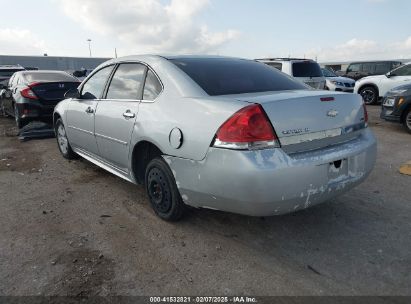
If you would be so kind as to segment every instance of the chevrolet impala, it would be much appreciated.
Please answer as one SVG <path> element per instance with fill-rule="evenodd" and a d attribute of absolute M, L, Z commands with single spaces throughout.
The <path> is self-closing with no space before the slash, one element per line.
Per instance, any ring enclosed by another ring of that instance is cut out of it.
<path fill-rule="evenodd" d="M 54 123 L 58 147 L 63 157 L 69 159 L 80 156 L 130 182 L 144 185 L 153 209 L 160 218 L 171 221 L 180 219 L 187 206 L 219 210 L 253 216 L 272 216 L 298 211 L 335 198 L 364 181 L 373 168 L 376 157 L 376 141 L 368 125 L 368 116 L 360 95 L 314 90 L 273 68 L 253 60 L 214 56 L 162 56 L 146 55 L 117 58 L 104 63 L 93 71 L 78 88 L 68 91 L 65 99 L 56 106 L 54 113 Z"/>

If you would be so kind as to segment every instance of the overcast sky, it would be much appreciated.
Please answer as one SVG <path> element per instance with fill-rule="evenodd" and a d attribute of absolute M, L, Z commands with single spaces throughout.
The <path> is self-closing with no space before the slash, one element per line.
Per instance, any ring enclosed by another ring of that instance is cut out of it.
<path fill-rule="evenodd" d="M 1 13 L 0 24 L 0 55 L 26 55 L 83 56 L 89 56 L 87 38 L 92 39 L 92 55 L 96 57 L 113 57 L 115 47 L 119 56 L 146 53 L 180 54 L 205 53 L 253 58 L 271 56 L 291 56 L 316 58 L 320 61 L 374 59 L 411 58 L 411 0 L 405 0 L 135 0 L 39 0 L 35 1 L 23 0 L 6 1 L 0 0 Z"/>

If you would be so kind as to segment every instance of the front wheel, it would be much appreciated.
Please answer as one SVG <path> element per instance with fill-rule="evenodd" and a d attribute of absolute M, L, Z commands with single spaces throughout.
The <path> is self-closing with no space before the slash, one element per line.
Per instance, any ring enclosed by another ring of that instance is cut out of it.
<path fill-rule="evenodd" d="M 367 86 L 365 87 L 360 89 L 359 93 L 362 97 L 364 101 L 365 104 L 369 105 L 376 104 L 378 100 L 378 93 L 377 89 L 371 86 Z"/>
<path fill-rule="evenodd" d="M 65 128 L 61 119 L 57 119 L 55 126 L 55 130 L 58 146 L 59 149 L 64 158 L 69 159 L 73 159 L 77 158 L 77 154 L 73 151 L 69 143 L 65 129 Z"/>
<path fill-rule="evenodd" d="M 405 114 L 405 115 L 404 119 L 403 124 L 406 130 L 410 133 L 411 133 L 411 108 L 409 108 Z"/>
<path fill-rule="evenodd" d="M 181 219 L 185 210 L 185 206 L 182 200 L 172 173 L 168 165 L 160 156 L 150 161 L 146 169 L 145 180 L 145 187 L 152 207 L 157 215 L 162 219 L 168 221 L 177 221 Z"/>

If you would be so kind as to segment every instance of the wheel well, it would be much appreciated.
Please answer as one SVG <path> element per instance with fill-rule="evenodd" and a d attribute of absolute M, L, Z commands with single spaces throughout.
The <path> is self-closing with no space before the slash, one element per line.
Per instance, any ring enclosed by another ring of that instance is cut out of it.
<path fill-rule="evenodd" d="M 56 121 L 60 118 L 62 117 L 57 113 L 54 113 L 53 116 L 53 127 L 55 125 Z"/>
<path fill-rule="evenodd" d="M 409 111 L 411 110 L 411 103 L 409 103 L 406 108 L 402 111 L 400 122 L 403 123 L 404 123 L 406 115 L 408 112 Z"/>
<path fill-rule="evenodd" d="M 163 154 L 159 148 L 155 145 L 150 142 L 146 141 L 142 141 L 135 145 L 132 155 L 132 167 L 135 179 L 140 184 L 144 184 L 145 180 L 145 171 L 148 164 L 153 158 L 160 156 Z"/>
<path fill-rule="evenodd" d="M 380 96 L 379 95 L 379 90 L 377 86 L 373 84 L 366 84 L 362 85 L 358 90 L 358 94 L 363 88 L 368 87 L 374 87 L 372 88 L 376 89 L 378 97 L 377 100 Z"/>

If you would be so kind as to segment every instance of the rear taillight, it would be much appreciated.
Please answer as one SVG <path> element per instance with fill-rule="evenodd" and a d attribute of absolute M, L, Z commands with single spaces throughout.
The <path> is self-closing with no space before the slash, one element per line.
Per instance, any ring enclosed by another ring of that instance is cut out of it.
<path fill-rule="evenodd" d="M 279 146 L 277 137 L 274 130 L 261 105 L 254 104 L 241 109 L 232 116 L 221 126 L 217 132 L 214 146 L 217 147 L 232 149 L 259 149 L 271 147 L 277 147 Z"/>
<path fill-rule="evenodd" d="M 20 92 L 21 96 L 22 96 L 29 99 L 38 99 L 38 98 L 35 94 L 31 89 L 30 87 L 27 87 L 23 89 Z"/>
<path fill-rule="evenodd" d="M 363 101 L 364 116 L 365 127 L 368 127 L 368 114 L 366 106 L 366 105 Z"/>

